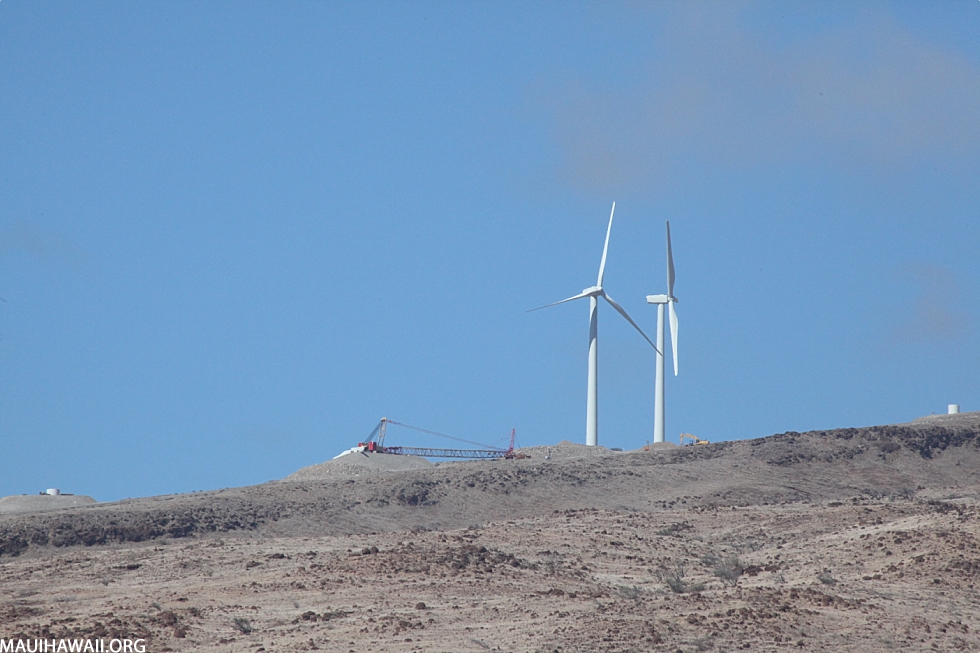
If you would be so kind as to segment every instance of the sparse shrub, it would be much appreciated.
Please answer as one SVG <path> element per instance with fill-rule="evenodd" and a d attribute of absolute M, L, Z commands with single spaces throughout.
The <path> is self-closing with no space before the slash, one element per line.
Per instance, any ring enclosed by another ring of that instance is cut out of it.
<path fill-rule="evenodd" d="M 825 570 L 823 572 L 819 573 L 817 577 L 820 582 L 826 585 L 832 586 L 837 584 L 837 580 L 833 578 L 829 571 Z"/>
<path fill-rule="evenodd" d="M 617 592 L 620 597 L 623 598 L 635 600 L 640 599 L 646 592 L 644 589 L 634 585 L 635 586 L 617 586 Z"/>
<path fill-rule="evenodd" d="M 915 489 L 908 487 L 903 487 L 893 492 L 891 496 L 894 499 L 909 501 L 913 500 L 915 496 Z"/>
<path fill-rule="evenodd" d="M 715 567 L 713 574 L 727 584 L 735 587 L 744 569 L 737 556 L 731 556 L 726 558 Z"/>
<path fill-rule="evenodd" d="M 687 592 L 687 586 L 683 579 L 670 575 L 664 575 L 663 580 L 672 592 L 680 594 Z"/>
<path fill-rule="evenodd" d="M 660 536 L 669 536 L 680 537 L 681 532 L 693 529 L 693 525 L 685 521 L 684 522 L 674 523 L 666 526 L 655 533 Z"/>
<path fill-rule="evenodd" d="M 760 549 L 762 545 L 756 541 L 752 539 L 748 539 L 741 545 L 735 548 L 740 552 L 753 552 Z"/>
<path fill-rule="evenodd" d="M 683 580 L 686 574 L 686 565 L 682 563 L 677 563 L 674 568 L 673 571 L 661 574 L 661 578 L 671 591 L 675 593 L 684 593 L 689 591 L 687 583 Z"/>
<path fill-rule="evenodd" d="M 233 627 L 237 630 L 242 634 L 247 634 L 251 633 L 253 629 L 251 623 L 247 618 L 241 617 L 237 617 L 233 619 Z"/>
<path fill-rule="evenodd" d="M 700 638 L 694 641 L 693 643 L 696 651 L 700 652 L 707 651 L 712 649 L 714 645 L 710 638 Z"/>
<path fill-rule="evenodd" d="M 542 567 L 548 575 L 557 575 L 561 570 L 561 563 L 557 554 L 556 554 L 550 552 L 543 555 Z"/>

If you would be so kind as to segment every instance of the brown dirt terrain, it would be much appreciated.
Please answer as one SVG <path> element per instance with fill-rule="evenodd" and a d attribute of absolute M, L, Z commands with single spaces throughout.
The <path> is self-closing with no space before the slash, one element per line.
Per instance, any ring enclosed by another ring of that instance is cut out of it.
<path fill-rule="evenodd" d="M 0 637 L 145 637 L 150 651 L 729 651 L 733 650 L 922 651 L 980 651 L 980 412 L 889 426 L 776 435 L 763 439 L 635 452 L 576 455 L 576 445 L 552 447 L 550 460 L 537 448 L 530 459 L 442 465 L 384 473 L 384 460 L 366 461 L 367 473 L 322 471 L 321 480 L 284 481 L 243 488 L 94 505 L 29 515 L 0 515 Z"/>

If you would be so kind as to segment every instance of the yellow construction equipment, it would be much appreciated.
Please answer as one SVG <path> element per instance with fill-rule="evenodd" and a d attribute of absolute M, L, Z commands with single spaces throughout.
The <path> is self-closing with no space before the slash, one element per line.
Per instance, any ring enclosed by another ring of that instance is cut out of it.
<path fill-rule="evenodd" d="M 680 433 L 680 444 L 683 445 L 685 444 L 685 440 L 690 440 L 693 445 L 706 445 L 710 444 L 708 440 L 700 438 L 692 434 L 686 433 Z"/>

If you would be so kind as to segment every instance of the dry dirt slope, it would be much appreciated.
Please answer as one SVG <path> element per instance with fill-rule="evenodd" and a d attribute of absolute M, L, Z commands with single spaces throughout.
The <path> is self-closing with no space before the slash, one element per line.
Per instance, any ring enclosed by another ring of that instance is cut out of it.
<path fill-rule="evenodd" d="M 320 482 L 277 483 L 212 493 L 156 498 L 33 516 L 0 518 L 0 635 L 143 634 L 157 650 L 613 651 L 762 650 L 979 650 L 978 624 L 980 414 L 903 425 L 772 436 L 761 440 L 558 461 L 503 461 Z"/>

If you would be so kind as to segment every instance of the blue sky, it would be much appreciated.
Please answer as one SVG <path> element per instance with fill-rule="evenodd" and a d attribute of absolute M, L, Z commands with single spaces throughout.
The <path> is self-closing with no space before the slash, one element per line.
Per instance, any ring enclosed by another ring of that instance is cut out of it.
<path fill-rule="evenodd" d="M 585 440 L 588 302 L 580 301 L 529 314 L 524 311 L 574 294 L 595 282 L 609 207 L 618 202 L 604 285 L 653 338 L 657 313 L 643 297 L 665 291 L 664 220 L 671 221 L 680 305 L 680 376 L 667 378 L 667 435 L 690 432 L 712 440 L 751 438 L 779 432 L 903 422 L 956 404 L 980 411 L 980 2 L 928 3 L 451 3 L 53 3 L 4 0 L 0 5 L 0 297 L 0 496 L 56 487 L 106 500 L 258 483 L 326 459 L 366 436 L 381 416 L 492 445 L 516 428 L 520 445 Z M 599 307 L 599 441 L 606 446 L 639 447 L 652 437 L 654 356 L 648 345 L 608 306 Z M 393 428 L 389 443 L 448 446 L 453 444 Z"/>

